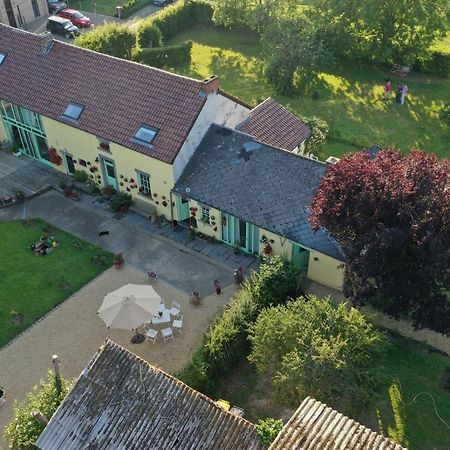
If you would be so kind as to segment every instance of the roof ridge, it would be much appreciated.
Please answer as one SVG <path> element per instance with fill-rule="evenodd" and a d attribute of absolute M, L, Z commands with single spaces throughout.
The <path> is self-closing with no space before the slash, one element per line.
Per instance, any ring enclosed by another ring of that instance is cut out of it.
<path fill-rule="evenodd" d="M 181 75 L 148 65 L 131 60 L 126 59 L 118 57 L 79 46 L 70 43 L 57 40 L 53 38 L 54 45 L 59 46 L 65 46 L 76 49 L 76 51 L 94 53 L 102 56 L 106 58 L 113 59 L 124 63 L 128 63 L 139 66 L 144 67 L 151 71 L 158 72 L 169 75 L 175 78 L 179 78 L 188 80 L 197 83 L 201 86 L 202 84 L 202 80 L 198 80 L 184 75 Z M 2 27 L 7 28 L 14 32 L 22 32 L 27 34 L 38 43 L 40 34 L 33 33 L 26 30 L 21 29 L 17 28 L 1 23 L 0 24 L 0 31 Z"/>
<path fill-rule="evenodd" d="M 191 387 L 179 379 L 160 368 L 151 364 L 147 361 L 109 338 L 107 338 L 92 359 L 93 364 L 102 353 L 109 348 L 119 350 L 124 353 L 128 357 L 138 363 L 146 366 L 151 371 L 158 372 L 175 382 L 180 388 L 187 389 L 195 396 L 207 401 L 207 402 L 218 409 L 220 414 L 221 411 L 227 413 L 234 418 L 241 420 L 254 427 L 253 423 L 244 418 L 231 413 L 218 406 L 215 401 L 201 392 Z"/>

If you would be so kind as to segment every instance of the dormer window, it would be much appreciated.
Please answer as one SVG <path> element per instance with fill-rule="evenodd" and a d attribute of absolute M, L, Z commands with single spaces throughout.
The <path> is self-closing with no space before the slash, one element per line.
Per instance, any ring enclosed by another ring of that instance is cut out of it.
<path fill-rule="evenodd" d="M 0 52 L 0 64 L 1 66 L 4 61 L 5 61 L 7 54 L 3 52 Z"/>
<path fill-rule="evenodd" d="M 138 130 L 133 137 L 133 140 L 137 141 L 138 143 L 147 144 L 151 144 L 154 139 L 155 135 L 157 134 L 158 130 L 149 126 L 143 124 Z"/>
<path fill-rule="evenodd" d="M 63 114 L 64 117 L 77 121 L 78 121 L 85 107 L 83 105 L 73 102 L 69 102 L 69 103 L 66 109 Z"/>

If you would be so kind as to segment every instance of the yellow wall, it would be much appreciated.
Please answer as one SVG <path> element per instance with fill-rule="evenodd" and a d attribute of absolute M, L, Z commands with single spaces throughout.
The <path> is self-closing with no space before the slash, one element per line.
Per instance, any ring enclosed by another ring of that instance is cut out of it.
<path fill-rule="evenodd" d="M 201 204 L 194 200 L 189 200 L 189 208 L 197 208 L 196 214 L 197 224 L 197 232 L 202 233 L 209 236 L 213 236 L 216 240 L 221 240 L 221 213 L 218 209 L 210 208 L 210 218 L 214 217 L 215 225 L 204 223 L 201 220 Z M 179 212 L 174 210 L 174 214 Z"/>
<path fill-rule="evenodd" d="M 114 161 L 115 165 L 117 182 L 124 184 L 118 189 L 155 205 L 158 215 L 164 215 L 167 219 L 171 218 L 170 190 L 173 186 L 173 177 L 172 166 L 114 143 L 110 143 L 110 152 L 99 149 L 99 139 L 93 135 L 45 117 L 40 116 L 47 136 L 48 145 L 56 148 L 59 152 L 64 151 L 72 155 L 75 160 L 82 159 L 91 162 L 91 167 L 96 166 L 99 170 L 93 174 L 89 171 L 89 167 L 83 167 L 78 164 L 74 165 L 76 170 L 84 170 L 89 176 L 93 175 L 96 181 L 99 174 L 102 178 L 101 162 L 94 162 L 97 157 L 104 157 Z M 153 199 L 139 194 L 139 188 L 130 188 L 134 184 L 138 184 L 136 169 L 146 173 L 150 176 L 151 187 L 153 194 L 158 194 Z M 68 172 L 64 162 L 58 169 L 64 172 Z M 101 184 L 97 184 L 101 189 L 105 184 L 101 177 Z M 168 206 L 163 206 L 163 195 Z M 125 190 L 129 186 L 131 191 Z M 134 183 L 129 182 L 133 179 Z"/>
<path fill-rule="evenodd" d="M 342 290 L 344 271 L 344 265 L 341 261 L 316 251 L 311 250 L 309 260 L 308 272 L 307 274 L 308 278 L 319 283 L 335 289 Z"/>
<path fill-rule="evenodd" d="M 3 141 L 8 140 L 8 136 L 6 132 L 6 130 L 4 126 L 2 118 L 0 116 L 0 142 Z"/>
<path fill-rule="evenodd" d="M 287 239 L 276 234 L 260 228 L 259 231 L 259 237 L 261 242 L 262 237 L 266 236 L 269 241 L 269 244 L 272 248 L 272 255 L 278 255 L 283 257 L 288 260 L 291 260 L 292 256 L 292 243 Z M 264 242 L 260 244 L 259 254 L 263 254 L 263 250 L 265 246 Z M 270 240 L 274 240 L 273 244 Z"/>

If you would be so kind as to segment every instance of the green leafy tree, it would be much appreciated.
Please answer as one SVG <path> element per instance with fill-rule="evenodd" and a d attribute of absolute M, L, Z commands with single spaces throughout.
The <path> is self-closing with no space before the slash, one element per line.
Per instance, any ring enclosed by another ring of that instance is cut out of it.
<path fill-rule="evenodd" d="M 329 127 L 327 122 L 319 117 L 314 116 L 312 117 L 301 117 L 301 120 L 311 129 L 312 133 L 310 137 L 306 140 L 305 147 L 305 151 L 313 153 L 319 149 L 321 145 L 325 142 L 329 132 Z"/>
<path fill-rule="evenodd" d="M 274 21 L 266 27 L 261 38 L 262 49 L 265 61 L 265 74 L 268 81 L 282 94 L 289 94 L 298 86 L 307 89 L 316 81 L 319 67 L 333 62 L 333 56 L 325 44 L 322 34 L 315 24 L 305 15 L 298 18 L 285 18 Z"/>
<path fill-rule="evenodd" d="M 46 380 L 41 380 L 39 388 L 36 387 L 32 392 L 28 393 L 26 400 L 21 403 L 15 402 L 13 419 L 5 429 L 5 435 L 12 449 L 17 450 L 27 450 L 37 448 L 33 445 L 45 427 L 32 417 L 32 413 L 38 410 L 48 419 L 50 419 L 70 390 L 74 382 L 62 379 L 60 385 L 57 385 L 53 372 L 49 371 L 48 376 Z"/>
<path fill-rule="evenodd" d="M 375 60 L 381 62 L 402 62 L 406 64 L 411 63 L 419 56 L 426 53 L 434 40 L 445 35 L 446 25 L 449 18 L 449 4 L 448 0 L 380 0 L 366 0 L 362 2 L 358 0 L 315 0 L 314 7 L 316 21 L 326 25 L 328 31 L 333 39 L 333 47 L 345 54 L 352 57 L 356 55 L 362 58 Z"/>
<path fill-rule="evenodd" d="M 357 310 L 353 308 L 348 309 L 343 303 L 336 307 L 327 299 L 323 300 L 315 297 L 308 299 L 300 297 L 284 306 L 273 307 L 263 310 L 256 322 L 250 328 L 251 351 L 249 359 L 262 372 L 270 374 L 281 400 L 296 404 L 310 395 L 329 404 L 336 406 L 349 413 L 353 413 L 372 401 L 376 392 L 377 380 L 375 366 L 386 342 L 384 335 L 376 330 L 369 320 Z"/>
<path fill-rule="evenodd" d="M 163 42 L 163 38 L 162 34 L 160 30 L 157 26 L 153 24 L 153 18 L 144 20 L 138 28 L 136 35 L 136 41 L 137 45 L 141 48 L 148 48 L 161 47 Z"/>
<path fill-rule="evenodd" d="M 131 58 L 131 51 L 135 44 L 136 38 L 135 34 L 125 25 L 120 25 L 114 22 L 98 26 L 91 32 L 83 34 L 76 38 L 75 44 L 88 49 L 120 58 L 129 59 Z"/>
<path fill-rule="evenodd" d="M 268 418 L 264 419 L 260 419 L 255 426 L 256 431 L 262 443 L 266 445 L 270 445 L 275 439 L 278 435 L 283 427 L 283 422 L 281 419 Z"/>

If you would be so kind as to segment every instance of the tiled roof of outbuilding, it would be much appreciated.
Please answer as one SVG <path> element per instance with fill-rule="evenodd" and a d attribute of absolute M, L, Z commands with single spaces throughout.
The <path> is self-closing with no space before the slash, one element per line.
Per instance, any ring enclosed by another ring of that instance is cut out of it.
<path fill-rule="evenodd" d="M 297 146 L 311 135 L 311 129 L 304 123 L 275 100 L 269 97 L 253 109 L 246 120 L 235 128 L 254 137 L 259 141 L 266 144 L 291 151 L 295 149 Z"/>
<path fill-rule="evenodd" d="M 93 449 L 97 450 L 190 449 L 226 449 L 259 450 L 263 448 L 252 424 L 246 420 L 223 410 L 211 399 L 189 387 L 175 378 L 154 367 L 130 352 L 109 340 L 104 345 L 83 372 L 38 439 L 36 445 L 42 450 L 70 450 Z"/>
<path fill-rule="evenodd" d="M 184 197 L 188 197 L 215 208 L 313 249 L 341 260 L 345 259 L 337 243 L 323 229 L 313 233 L 308 220 L 310 203 L 326 170 L 325 165 L 321 162 L 256 142 L 252 137 L 246 134 L 216 125 L 212 125 L 176 183 L 174 190 Z"/>
<path fill-rule="evenodd" d="M 308 396 L 292 416 L 269 448 L 269 450 L 314 450 L 318 449 L 339 450 L 405 450 L 402 446 L 387 438 L 375 432 L 322 403 Z"/>
<path fill-rule="evenodd" d="M 41 52 L 41 38 L 37 35 L 0 24 L 0 51 L 8 54 L 0 68 L 0 98 L 24 107 L 46 116 L 168 163 L 173 162 L 207 98 L 201 94 L 202 82 L 169 73 L 161 70 L 87 50 L 55 40 L 48 54 Z M 142 124 L 159 129 L 152 146 L 141 145 L 131 139 Z M 68 121 L 61 117 L 70 101 L 82 104 L 85 108 L 78 122 Z"/>

